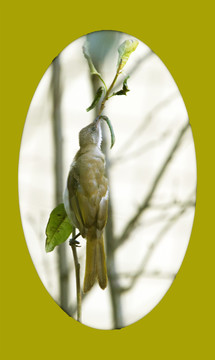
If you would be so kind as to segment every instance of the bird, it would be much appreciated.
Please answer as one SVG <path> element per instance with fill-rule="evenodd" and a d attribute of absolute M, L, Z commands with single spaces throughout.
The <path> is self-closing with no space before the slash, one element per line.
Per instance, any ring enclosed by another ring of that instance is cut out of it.
<path fill-rule="evenodd" d="M 79 142 L 80 148 L 74 158 L 70 167 L 64 194 L 64 205 L 67 215 L 73 226 L 79 229 L 80 235 L 86 239 L 86 255 L 85 272 L 83 288 L 84 293 L 88 292 L 97 280 L 101 289 L 106 289 L 108 280 L 104 242 L 104 230 L 107 222 L 108 212 L 108 181 L 105 172 L 105 156 L 101 150 L 102 134 L 100 119 L 98 116 L 92 123 L 82 129 L 79 133 Z"/>

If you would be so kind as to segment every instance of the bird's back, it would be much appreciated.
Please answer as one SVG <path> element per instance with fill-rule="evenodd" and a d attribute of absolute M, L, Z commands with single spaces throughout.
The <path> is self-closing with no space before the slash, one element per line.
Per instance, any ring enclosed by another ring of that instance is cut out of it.
<path fill-rule="evenodd" d="M 96 146 L 91 145 L 88 148 L 79 150 L 75 158 L 71 168 L 68 180 L 69 198 L 71 207 L 77 220 L 75 226 L 78 227 L 83 236 L 85 237 L 87 233 L 96 232 L 98 228 L 102 226 L 97 226 L 98 215 L 101 205 L 107 207 L 107 203 L 103 205 L 103 199 L 107 197 L 108 186 L 107 179 L 105 175 L 105 165 L 104 156 L 100 149 Z M 106 222 L 104 218 L 104 227 Z"/>

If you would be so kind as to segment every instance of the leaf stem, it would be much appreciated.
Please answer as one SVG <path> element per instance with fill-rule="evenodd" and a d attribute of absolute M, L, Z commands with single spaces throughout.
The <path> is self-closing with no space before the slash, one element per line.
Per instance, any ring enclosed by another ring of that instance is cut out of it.
<path fill-rule="evenodd" d="M 105 93 L 109 92 L 108 91 L 105 81 L 103 79 L 100 74 L 98 76 L 102 83 L 104 84 L 105 88 Z"/>

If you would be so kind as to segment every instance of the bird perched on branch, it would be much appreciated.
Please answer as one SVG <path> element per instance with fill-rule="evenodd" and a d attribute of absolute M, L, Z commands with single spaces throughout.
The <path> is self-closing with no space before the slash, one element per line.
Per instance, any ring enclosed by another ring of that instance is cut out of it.
<path fill-rule="evenodd" d="M 108 182 L 105 173 L 105 158 L 100 148 L 102 138 L 100 118 L 96 118 L 91 124 L 83 128 L 79 134 L 79 141 L 80 149 L 76 154 L 70 168 L 66 189 L 64 195 L 64 205 L 68 216 L 73 225 L 78 228 L 82 237 L 86 239 L 86 262 L 84 283 L 83 292 L 89 291 L 97 279 L 101 288 L 105 289 L 107 285 L 107 274 L 105 257 L 103 232 L 107 221 L 108 207 Z"/>

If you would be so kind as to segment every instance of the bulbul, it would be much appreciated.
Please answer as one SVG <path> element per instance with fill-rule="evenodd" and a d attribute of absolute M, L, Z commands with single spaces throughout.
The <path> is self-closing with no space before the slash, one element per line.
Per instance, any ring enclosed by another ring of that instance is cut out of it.
<path fill-rule="evenodd" d="M 83 291 L 85 292 L 89 291 L 97 279 L 101 288 L 105 289 L 107 285 L 107 274 L 103 235 L 105 226 L 107 221 L 108 207 L 108 182 L 105 173 L 105 157 L 100 148 L 102 137 L 100 119 L 97 118 L 89 125 L 83 128 L 79 134 L 79 141 L 80 149 L 76 154 L 70 168 L 64 195 L 64 203 L 65 209 L 70 220 L 75 227 L 79 229 L 81 236 L 86 239 L 86 258 L 85 273 Z"/>

